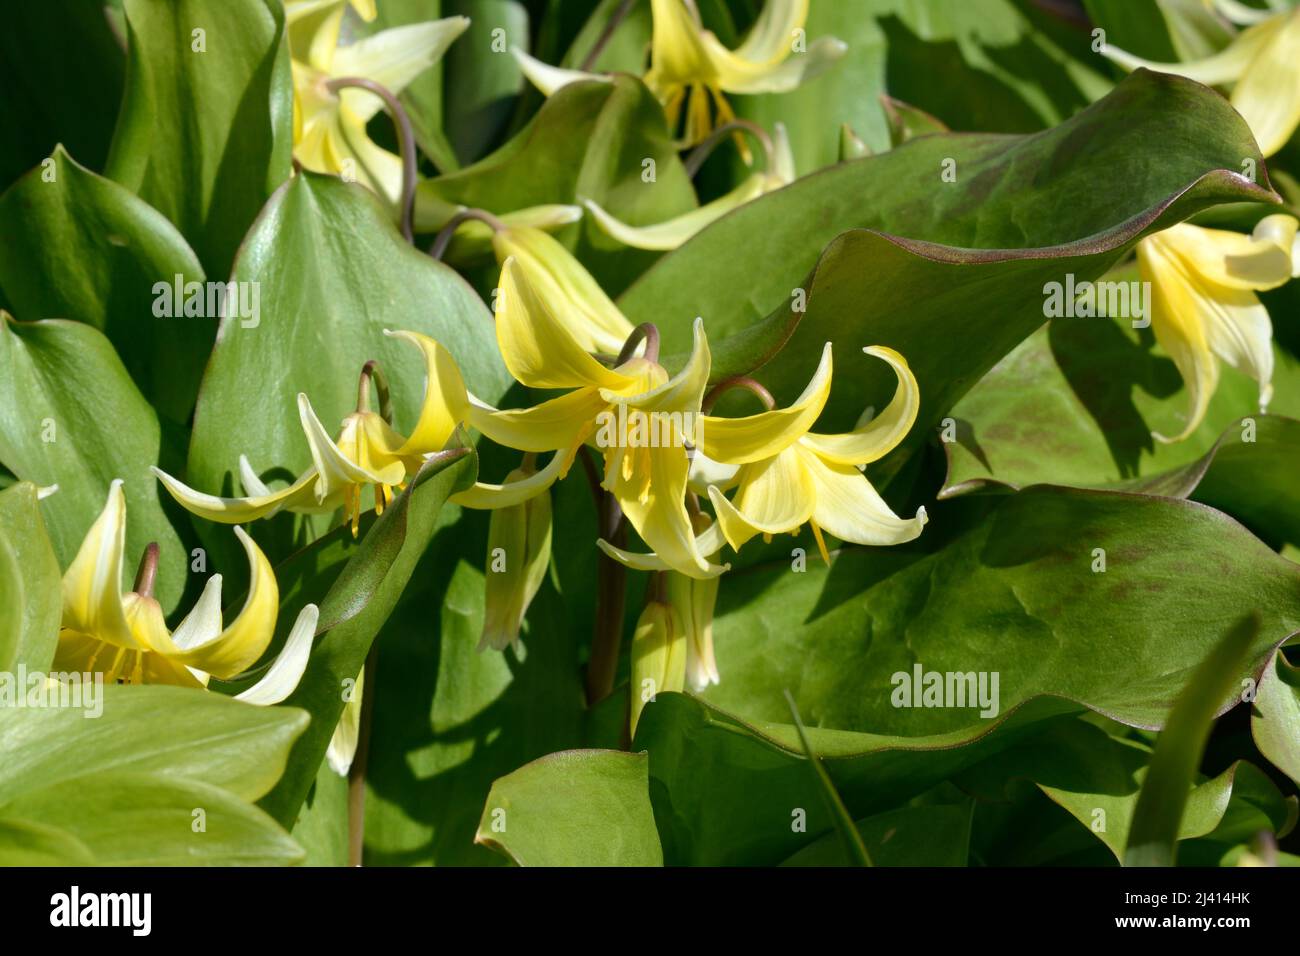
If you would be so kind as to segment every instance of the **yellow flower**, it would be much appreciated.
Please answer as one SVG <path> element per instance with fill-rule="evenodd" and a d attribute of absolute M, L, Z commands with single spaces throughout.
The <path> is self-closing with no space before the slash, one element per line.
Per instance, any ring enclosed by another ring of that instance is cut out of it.
<path fill-rule="evenodd" d="M 631 644 L 631 697 L 630 728 L 633 735 L 645 706 L 661 693 L 682 691 L 685 685 L 687 646 L 686 634 L 679 613 L 670 605 L 658 600 L 652 600 L 647 604 L 638 620 Z"/>
<path fill-rule="evenodd" d="M 1232 85 L 1231 103 L 1247 122 L 1264 156 L 1271 156 L 1283 147 L 1300 124 L 1300 10 L 1271 13 L 1224 0 L 1215 0 L 1215 5 L 1230 19 L 1251 25 L 1236 36 L 1225 49 L 1204 59 L 1182 63 L 1162 63 L 1145 60 L 1110 45 L 1103 46 L 1102 53 L 1125 69 L 1133 70 L 1142 67 L 1183 76 L 1210 85 Z"/>
<path fill-rule="evenodd" d="M 864 351 L 888 362 L 898 376 L 898 389 L 884 412 L 847 434 L 822 435 L 810 431 L 829 395 L 831 379 L 831 346 L 827 342 L 819 367 L 802 395 L 789 407 L 734 419 L 705 416 L 703 452 L 708 461 L 737 468 L 731 478 L 709 485 L 707 490 L 727 542 L 736 550 L 756 534 L 796 533 L 806 523 L 810 525 L 823 558 L 830 560 L 821 532 L 826 530 L 841 540 L 864 545 L 892 545 L 916 539 L 928 518 L 923 507 L 912 520 L 896 516 L 859 469 L 891 451 L 913 426 L 919 407 L 919 387 L 902 355 L 886 347 L 867 347 Z M 737 493 L 731 500 L 722 491 L 734 485 Z"/>
<path fill-rule="evenodd" d="M 635 227 L 622 222 L 589 199 L 584 204 L 603 231 L 626 245 L 648 250 L 665 251 L 677 248 L 701 230 L 726 214 L 750 201 L 792 183 L 796 177 L 793 155 L 784 124 L 777 122 L 774 127 L 772 154 L 769 158 L 769 168 L 751 174 L 735 189 L 705 205 L 667 221 L 649 226 Z"/>
<path fill-rule="evenodd" d="M 395 95 L 441 58 L 449 46 L 470 24 L 465 16 L 387 29 L 343 47 L 338 46 L 340 25 L 346 5 L 342 0 L 309 0 L 288 6 L 287 14 L 294 92 L 294 156 L 304 168 L 361 182 L 382 197 L 393 209 L 399 204 L 402 185 L 402 159 L 371 141 L 365 126 L 384 104 L 378 95 L 355 87 L 331 90 L 330 81 L 356 77 L 376 82 Z M 364 19 L 374 19 L 374 0 L 354 0 L 353 6 Z"/>
<path fill-rule="evenodd" d="M 1261 410 L 1270 399 L 1273 362 L 1271 318 L 1254 291 L 1278 287 L 1300 272 L 1300 248 L 1297 244 L 1297 220 L 1281 213 L 1262 218 L 1250 236 L 1181 223 L 1142 240 L 1136 250 L 1141 278 L 1151 286 L 1151 327 L 1158 341 L 1179 369 L 1189 392 L 1188 425 L 1172 439 L 1156 433 L 1157 440 L 1168 442 L 1183 440 L 1200 426 L 1218 382 L 1220 359 L 1258 381 Z"/>
<path fill-rule="evenodd" d="M 715 658 L 712 632 L 714 612 L 721 578 L 696 579 L 669 570 L 665 574 L 665 594 L 667 601 L 676 611 L 679 616 L 686 639 L 685 675 L 688 683 L 697 692 L 721 681 Z M 697 533 L 705 532 L 712 522 L 703 514 L 694 514 L 692 523 Z"/>
<path fill-rule="evenodd" d="M 337 441 L 331 439 L 316 415 L 305 393 L 298 393 L 299 419 L 311 452 L 312 464 L 291 486 L 272 492 L 260 479 L 243 454 L 239 458 L 239 471 L 247 497 L 220 497 L 196 491 L 157 467 L 150 468 L 170 494 L 190 512 L 216 522 L 236 524 L 271 516 L 283 510 L 299 513 L 330 513 L 341 507 L 356 535 L 361 511 L 361 490 L 364 485 L 375 486 L 375 511 L 380 514 L 393 497 L 393 488 L 402 488 L 408 475 L 417 472 L 425 454 L 440 449 L 424 447 L 420 442 L 430 433 L 441 433 L 440 423 L 429 423 L 422 417 L 409 441 L 395 432 L 379 414 L 362 407 L 344 419 Z M 369 393 L 363 384 L 363 395 Z"/>
<path fill-rule="evenodd" d="M 151 546 L 134 591 L 123 594 L 121 587 L 126 511 L 121 479 L 111 483 L 105 508 L 95 521 L 63 579 L 63 616 L 54 670 L 104 673 L 106 680 L 132 684 L 159 683 L 205 688 L 211 676 L 223 680 L 237 679 L 260 658 L 272 641 L 280 598 L 276 578 L 264 554 L 241 528 L 234 529 L 249 558 L 251 583 L 244 606 L 231 624 L 222 628 L 221 575 L 212 575 L 194 608 L 173 632 L 167 628 L 160 606 L 152 596 L 152 576 L 157 560 L 156 547 Z M 318 607 L 309 604 L 301 611 L 279 655 L 263 678 L 236 698 L 267 706 L 285 699 L 297 685 L 306 666 L 318 618 Z"/>
<path fill-rule="evenodd" d="M 730 121 L 735 116 L 723 93 L 752 94 L 787 92 L 826 70 L 847 51 L 847 45 L 834 37 L 822 37 L 804 49 L 803 28 L 808 14 L 808 0 L 768 0 L 745 40 L 735 51 L 724 46 L 712 32 L 704 29 L 694 5 L 686 0 L 651 0 L 653 23 L 649 68 L 643 79 L 664 106 L 670 130 L 684 124 L 684 145 L 692 145 L 704 139 L 713 129 Z M 548 66 L 516 49 L 511 51 L 532 83 L 546 95 L 571 82 L 586 79 L 604 79 L 598 75 Z"/>
<path fill-rule="evenodd" d="M 492 511 L 489 525 L 486 582 L 485 618 L 480 647 L 501 650 L 516 641 L 526 612 L 541 585 L 550 562 L 552 525 L 550 491 L 543 491 L 524 502 Z M 526 479 L 536 472 L 527 455 L 525 464 L 507 476 L 506 485 Z"/>

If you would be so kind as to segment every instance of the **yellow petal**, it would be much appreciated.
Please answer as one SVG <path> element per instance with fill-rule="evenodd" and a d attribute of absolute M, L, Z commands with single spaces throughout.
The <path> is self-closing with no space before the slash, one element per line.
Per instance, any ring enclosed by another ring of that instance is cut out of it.
<path fill-rule="evenodd" d="M 174 645 L 169 656 L 177 662 L 201 670 L 221 679 L 233 678 L 249 668 L 262 656 L 273 637 L 279 602 L 278 584 L 269 562 L 253 540 L 240 526 L 233 529 L 244 547 L 250 566 L 250 586 L 244 605 L 236 619 L 216 636 L 202 643 L 183 649 Z"/>
<path fill-rule="evenodd" d="M 297 688 L 309 660 L 319 616 L 318 607 L 312 603 L 303 607 L 281 650 L 264 676 L 252 686 L 235 695 L 236 699 L 259 706 L 269 706 L 282 702 Z"/>
<path fill-rule="evenodd" d="M 468 423 L 496 443 L 522 451 L 541 452 L 560 449 L 569 451 L 582 439 L 599 413 L 609 407 L 597 389 L 581 388 L 529 408 L 498 410 L 477 402 L 471 404 L 467 417 Z"/>
<path fill-rule="evenodd" d="M 503 264 L 512 257 L 528 284 L 583 351 L 617 355 L 633 330 L 632 325 L 577 259 L 556 239 L 539 229 L 526 226 L 512 226 L 494 233 L 492 242 L 498 261 Z"/>
<path fill-rule="evenodd" d="M 424 397 L 416 425 L 397 453 L 403 455 L 432 453 L 443 449 L 459 424 L 465 421 L 469 414 L 469 398 L 460 370 L 451 353 L 433 338 L 416 332 L 384 330 L 384 334 L 412 344 L 420 350 L 425 360 L 426 376 Z"/>
<path fill-rule="evenodd" d="M 694 426 L 700 426 L 703 417 L 698 414 L 711 371 L 711 354 L 701 318 L 697 317 L 693 324 L 693 346 L 691 355 L 682 370 L 662 384 L 645 391 L 630 392 L 626 389 L 602 389 L 602 396 L 608 401 L 622 403 L 634 408 L 662 412 L 689 412 L 696 416 Z M 633 366 L 632 362 L 623 368 Z"/>
<path fill-rule="evenodd" d="M 441 59 L 448 47 L 469 27 L 468 17 L 454 16 L 447 18 L 386 29 L 338 49 L 334 55 L 331 72 L 334 77 L 359 77 L 375 81 L 396 95 L 402 92 L 414 79 Z M 339 91 L 344 103 L 365 123 L 383 107 L 383 101 L 374 94 L 358 88 L 349 88 Z"/>
<path fill-rule="evenodd" d="M 492 511 L 489 524 L 485 595 L 485 618 L 479 647 L 500 650 L 517 641 L 527 610 L 540 587 L 550 563 L 552 527 L 551 522 L 551 502 L 549 492 L 543 492 L 518 505 Z M 530 477 L 531 471 L 519 469 L 507 476 L 506 486 Z"/>
<path fill-rule="evenodd" d="M 1275 214 L 1260 219 L 1250 237 L 1231 231 L 1203 228 L 1183 222 L 1160 232 L 1160 241 L 1169 251 L 1184 260 L 1188 269 L 1217 285 L 1238 289 L 1259 290 L 1274 288 L 1289 281 L 1297 264 L 1293 252 L 1296 247 L 1297 219 L 1285 214 Z"/>
<path fill-rule="evenodd" d="M 473 487 L 452 496 L 449 500 L 454 504 L 471 509 L 488 510 L 511 507 L 522 503 L 544 492 L 567 471 L 568 456 L 563 453 L 556 453 L 546 467 L 527 477 L 499 485 L 477 482 Z"/>
<path fill-rule="evenodd" d="M 1109 44 L 1103 46 L 1101 53 L 1124 69 L 1132 71 L 1141 68 L 1182 76 L 1207 85 L 1222 85 L 1234 82 L 1241 77 L 1254 59 L 1282 27 L 1282 19 L 1277 16 L 1242 32 L 1225 48 L 1212 56 L 1196 61 L 1165 63 L 1143 59 Z"/>
<path fill-rule="evenodd" d="M 87 533 L 74 559 L 62 578 L 63 608 L 62 625 L 64 629 L 130 649 L 148 649 L 132 633 L 127 621 L 122 601 L 122 568 L 125 539 L 126 507 L 120 478 L 111 482 L 105 506 Z"/>
<path fill-rule="evenodd" d="M 687 650 L 684 629 L 678 612 L 668 605 L 658 601 L 653 601 L 646 605 L 637 623 L 631 644 L 631 705 L 630 724 L 633 735 L 645 706 L 662 693 L 683 691 L 685 684 L 685 673 Z"/>
<path fill-rule="evenodd" d="M 631 226 L 616 218 L 592 201 L 588 200 L 584 204 L 602 230 L 625 245 L 646 250 L 666 251 L 677 248 L 701 230 L 726 214 L 766 192 L 766 173 L 755 173 L 746 178 L 738 187 L 707 204 L 664 222 L 646 226 Z"/>
<path fill-rule="evenodd" d="M 928 519 L 924 508 L 920 508 L 914 519 L 902 519 L 895 514 L 877 493 L 865 476 L 852 466 L 823 461 L 814 453 L 802 448 L 796 448 L 806 475 L 813 486 L 816 504 L 811 515 L 815 525 L 844 541 L 864 545 L 881 546 L 905 543 L 919 536 Z"/>
<path fill-rule="evenodd" d="M 572 388 L 588 386 L 618 388 L 628 383 L 627 378 L 601 365 L 576 341 L 566 325 L 557 318 L 550 303 L 544 301 L 530 283 L 515 259 L 511 258 L 503 266 L 500 289 L 497 300 L 496 328 L 498 343 L 505 364 L 515 379 L 530 388 Z"/>
<path fill-rule="evenodd" d="M 739 475 L 739 482 L 734 501 L 727 500 L 717 488 L 710 488 L 710 497 L 726 540 L 736 551 L 755 534 L 793 533 L 809 520 L 815 504 L 815 491 L 803 467 L 797 447 L 790 447 L 772 457 L 744 467 Z"/>
<path fill-rule="evenodd" d="M 651 65 L 645 79 L 650 88 L 662 99 L 673 86 L 693 82 L 711 82 L 714 78 L 713 66 L 702 42 L 702 29 L 683 0 L 651 0 L 652 20 Z"/>
<path fill-rule="evenodd" d="M 254 495 L 249 497 L 222 497 L 198 492 L 156 467 L 149 468 L 174 499 L 191 513 L 215 522 L 231 524 L 245 523 L 275 514 L 284 509 L 299 511 L 307 510 L 316 511 L 324 507 L 318 504 L 314 490 L 318 473 L 314 468 L 309 469 L 290 486 L 280 491 Z M 326 510 L 334 509 L 332 503 Z"/>
<path fill-rule="evenodd" d="M 393 484 L 389 475 L 377 474 L 359 465 L 345 454 L 341 447 L 332 440 L 318 419 L 305 393 L 299 392 L 298 399 L 301 425 L 306 436 L 317 475 L 315 492 L 318 503 L 331 500 L 352 485 L 367 484 Z M 352 445 L 355 439 L 346 431 L 349 426 L 356 428 L 356 420 L 352 415 L 345 421 L 345 431 L 340 440 Z"/>
<path fill-rule="evenodd" d="M 795 31 L 805 27 L 809 6 L 809 0 L 767 0 L 754 24 L 745 39 L 735 51 L 736 56 L 757 63 L 776 63 L 791 54 Z"/>
<path fill-rule="evenodd" d="M 711 459 L 720 463 L 743 464 L 772 457 L 806 434 L 820 415 L 830 394 L 832 375 L 832 345 L 828 342 L 824 347 L 818 367 L 802 394 L 790 406 L 740 418 L 703 417 L 703 452 Z"/>
<path fill-rule="evenodd" d="M 1282 19 L 1280 29 L 1253 57 L 1232 92 L 1231 103 L 1247 122 L 1264 156 L 1269 158 L 1287 144 L 1300 122 L 1300 12 L 1293 12 Z M 1265 22 L 1252 29 L 1261 30 L 1269 27 L 1271 23 Z"/>
<path fill-rule="evenodd" d="M 540 92 L 549 97 L 562 87 L 574 82 L 589 81 L 609 82 L 609 77 L 602 74 L 551 66 L 531 56 L 516 46 L 511 46 L 510 51 L 522 73 Z"/>
<path fill-rule="evenodd" d="M 850 465 L 863 465 L 879 459 L 899 444 L 914 424 L 919 408 L 919 386 L 904 357 L 893 349 L 881 346 L 863 348 L 865 352 L 889 362 L 899 380 L 892 400 L 882 413 L 849 433 L 830 435 L 810 433 L 801 439 L 801 443 L 829 461 Z"/>
<path fill-rule="evenodd" d="M 634 570 L 651 571 L 672 571 L 672 566 L 657 554 L 632 552 L 615 546 L 603 539 L 598 539 L 597 544 L 601 551 L 620 563 Z M 717 554 L 726 543 L 720 524 L 715 521 L 704 531 L 697 536 L 695 546 L 698 553 L 707 558 Z M 702 575 L 699 579 L 716 577 L 730 569 L 730 564 L 714 564 L 710 562 L 707 575 Z"/>
<path fill-rule="evenodd" d="M 710 32 L 704 36 L 703 41 L 712 62 L 718 85 L 725 92 L 747 95 L 788 92 L 826 72 L 848 51 L 848 45 L 835 37 L 821 37 L 807 46 L 806 52 L 790 54 L 782 63 L 753 62 L 726 49 Z"/>
<path fill-rule="evenodd" d="M 360 717 L 365 687 L 365 671 L 363 666 L 356 679 L 351 694 L 347 699 L 338 723 L 335 728 L 327 749 L 327 761 L 332 770 L 340 776 L 344 777 L 348 775 L 355 754 L 359 736 Z"/>

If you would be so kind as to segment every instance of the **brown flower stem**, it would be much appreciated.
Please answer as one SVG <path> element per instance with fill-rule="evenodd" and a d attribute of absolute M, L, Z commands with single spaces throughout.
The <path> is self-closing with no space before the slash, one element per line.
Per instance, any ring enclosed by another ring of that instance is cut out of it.
<path fill-rule="evenodd" d="M 459 211 L 441 228 L 428 250 L 428 254 L 437 261 L 442 259 L 456 231 L 460 225 L 469 220 L 476 220 L 484 222 L 495 231 L 501 231 L 507 228 L 503 222 L 491 213 L 481 209 L 473 208 L 467 208 Z"/>
<path fill-rule="evenodd" d="M 626 568 L 601 551 L 597 557 L 597 601 L 592 648 L 586 675 L 586 692 L 588 707 L 592 706 L 612 693 L 617 672 L 621 644 L 624 609 Z M 617 548 L 626 545 L 626 533 L 620 507 L 612 495 L 601 487 L 595 464 L 585 448 L 580 454 L 597 509 L 599 535 Z"/>
<path fill-rule="evenodd" d="M 393 415 L 390 392 L 386 376 L 382 371 L 377 360 L 366 361 L 361 372 L 358 385 L 357 412 L 370 411 L 370 387 L 373 383 L 378 398 L 380 415 L 391 426 L 393 419 Z"/>
<path fill-rule="evenodd" d="M 345 88 L 360 88 L 381 98 L 396 128 L 403 169 L 401 194 L 399 201 L 400 223 L 401 232 L 408 242 L 413 242 L 413 211 L 417 177 L 417 159 L 414 132 L 408 115 L 396 96 L 384 86 L 370 79 L 362 77 L 343 77 L 330 80 L 325 84 L 332 93 Z"/>
<path fill-rule="evenodd" d="M 348 775 L 349 866 L 361 866 L 363 857 L 365 821 L 365 786 L 374 704 L 377 687 L 377 663 L 378 639 L 372 642 L 364 667 L 361 708 L 356 749 Z"/>
<path fill-rule="evenodd" d="M 623 0 L 607 21 L 601 34 L 583 59 L 578 69 L 584 72 L 590 72 L 601 54 L 610 41 L 616 31 L 635 5 L 636 0 Z"/>
<path fill-rule="evenodd" d="M 648 361 L 657 362 L 659 357 L 660 336 L 656 326 L 652 323 L 642 323 L 634 328 L 616 359 L 615 366 L 620 366 L 632 358 L 641 342 L 645 342 L 644 356 Z"/>
<path fill-rule="evenodd" d="M 760 399 L 766 410 L 771 411 L 775 406 L 775 401 L 772 395 L 763 385 L 752 378 L 743 375 L 730 377 L 720 382 L 707 392 L 702 401 L 701 410 L 703 414 L 709 414 L 717 400 L 726 392 L 732 389 L 741 388 L 749 391 Z"/>
<path fill-rule="evenodd" d="M 143 597 L 152 597 L 156 579 L 160 550 L 159 545 L 155 542 L 150 542 L 146 547 L 142 556 L 134 583 L 133 592 Z"/>
<path fill-rule="evenodd" d="M 688 175 L 693 178 L 712 152 L 730 134 L 748 133 L 754 137 L 762 149 L 765 157 L 765 170 L 771 172 L 774 160 L 774 147 L 770 136 L 764 128 L 751 121 L 743 119 L 733 119 L 717 128 L 696 146 L 682 163 Z"/>

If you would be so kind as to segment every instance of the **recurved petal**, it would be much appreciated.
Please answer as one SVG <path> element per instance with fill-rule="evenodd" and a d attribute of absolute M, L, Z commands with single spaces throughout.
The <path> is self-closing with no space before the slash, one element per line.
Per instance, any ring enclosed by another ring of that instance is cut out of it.
<path fill-rule="evenodd" d="M 318 477 L 315 492 L 318 503 L 333 497 L 347 486 L 359 484 L 384 484 L 383 477 L 362 467 L 347 457 L 325 430 L 315 413 L 305 393 L 299 392 L 298 399 L 301 425 L 306 436 Z"/>
<path fill-rule="evenodd" d="M 802 394 L 791 406 L 733 419 L 704 415 L 702 429 L 704 453 L 714 461 L 735 465 L 758 461 L 776 455 L 808 432 L 821 413 L 830 394 L 833 367 L 832 346 L 828 341 L 824 347 L 818 367 Z"/>
<path fill-rule="evenodd" d="M 928 519 L 924 508 L 919 508 L 915 518 L 905 520 L 896 515 L 877 493 L 865 476 L 852 466 L 823 461 L 817 455 L 804 449 L 797 449 L 807 476 L 814 490 L 815 502 L 812 517 L 817 526 L 844 541 L 863 545 L 882 546 L 905 543 L 919 536 Z"/>
<path fill-rule="evenodd" d="M 749 176 L 735 189 L 705 205 L 669 220 L 648 226 L 631 226 L 618 219 L 591 200 L 587 200 L 584 204 L 602 230 L 625 245 L 646 250 L 666 251 L 677 248 L 701 230 L 734 209 L 763 194 L 766 190 L 766 173 L 756 173 Z"/>
<path fill-rule="evenodd" d="M 171 634 L 171 641 L 178 649 L 185 651 L 209 642 L 217 637 L 222 629 L 221 603 L 222 585 L 222 576 L 214 573 L 208 580 L 199 599 L 189 613 Z"/>
<path fill-rule="evenodd" d="M 317 502 L 313 489 L 316 483 L 317 473 L 314 467 L 309 469 L 290 486 L 277 492 L 270 492 L 240 498 L 216 496 L 196 491 L 158 468 L 150 467 L 152 472 L 176 500 L 191 513 L 215 522 L 231 524 L 245 523 L 275 514 L 284 509 L 297 510 L 317 510 Z M 265 489 L 265 485 L 258 481 L 258 487 Z M 249 486 L 245 481 L 245 489 L 252 490 Z"/>
<path fill-rule="evenodd" d="M 528 408 L 498 410 L 477 401 L 471 403 L 467 416 L 468 423 L 496 443 L 522 451 L 541 452 L 560 449 L 573 449 L 600 412 L 609 407 L 596 388 L 580 388 Z"/>
<path fill-rule="evenodd" d="M 468 28 L 470 21 L 467 17 L 454 16 L 448 18 L 386 29 L 340 48 L 335 52 L 331 71 L 335 77 L 359 77 L 375 81 L 397 95 L 425 70 L 441 59 L 451 43 Z M 344 101 L 363 121 L 367 121 L 384 106 L 378 95 L 356 88 L 347 88 L 340 93 Z"/>
<path fill-rule="evenodd" d="M 673 571 L 672 566 L 656 553 L 646 553 L 632 552 L 615 546 L 603 539 L 598 539 L 597 544 L 600 550 L 615 560 L 632 569 L 646 571 Z M 695 548 L 702 557 L 709 558 L 718 553 L 726 543 L 720 525 L 715 521 L 703 532 L 696 537 Z M 730 564 L 717 564 L 709 562 L 708 573 L 700 577 L 711 578 L 716 577 L 730 569 Z"/>
<path fill-rule="evenodd" d="M 263 706 L 274 705 L 286 699 L 297 687 L 305 670 L 310 655 L 319 615 L 316 604 L 307 604 L 300 612 L 281 651 L 265 675 L 256 683 L 234 697 L 247 703 Z"/>
<path fill-rule="evenodd" d="M 359 734 L 360 715 L 364 691 L 364 682 L 365 672 L 363 668 L 356 678 L 351 696 L 345 703 L 345 707 L 331 738 L 327 751 L 327 760 L 332 770 L 340 776 L 346 777 L 355 755 Z"/>
<path fill-rule="evenodd" d="M 1248 124 L 1264 156 L 1272 156 L 1286 144 L 1300 124 L 1300 12 L 1294 12 L 1280 19 L 1280 26 L 1269 40 L 1261 46 L 1232 91 L 1231 102 Z M 1272 24 L 1265 22 L 1251 29 L 1263 30 Z"/>
<path fill-rule="evenodd" d="M 459 367 L 449 351 L 433 338 L 417 332 L 384 330 L 385 335 L 410 343 L 420 350 L 425 360 L 426 373 L 424 398 L 416 425 L 397 453 L 401 455 L 426 454 L 442 450 L 458 425 L 466 420 L 469 414 L 469 398 Z"/>
<path fill-rule="evenodd" d="M 1230 231 L 1203 228 L 1184 223 L 1171 227 L 1160 234 L 1162 240 L 1187 260 L 1190 268 L 1215 284 L 1238 289 L 1259 290 L 1274 288 L 1291 280 L 1296 264 L 1295 252 L 1298 220 L 1286 214 L 1274 214 L 1259 220 L 1250 236 Z"/>
<path fill-rule="evenodd" d="M 513 257 L 537 296 L 545 303 L 583 351 L 617 355 L 634 328 L 585 268 L 558 240 L 540 229 L 524 225 L 513 225 L 492 235 L 492 244 L 499 263 Z"/>
<path fill-rule="evenodd" d="M 1163 442 L 1176 442 L 1184 439 L 1199 427 L 1218 382 L 1219 373 L 1217 361 L 1210 347 L 1207 329 L 1217 308 L 1206 293 L 1209 288 L 1190 271 L 1159 233 L 1138 242 L 1137 253 L 1140 275 L 1151 287 L 1151 326 L 1157 340 L 1175 363 L 1189 392 L 1188 422 L 1182 432 L 1171 437 L 1155 432 L 1154 437 Z"/>
<path fill-rule="evenodd" d="M 815 500 L 815 490 L 806 473 L 797 446 L 793 446 L 772 457 L 746 466 L 741 473 L 738 489 L 733 501 L 728 501 L 715 489 L 710 489 L 710 495 L 728 541 L 735 550 L 756 533 L 772 534 L 794 532 L 812 516 Z"/>
<path fill-rule="evenodd" d="M 645 80 L 651 89 L 660 94 L 675 85 L 687 82 L 712 81 L 714 77 L 713 66 L 703 41 L 702 29 L 689 6 L 682 0 L 651 0 L 652 20 L 651 65 Z"/>
<path fill-rule="evenodd" d="M 1241 77 L 1254 59 L 1282 27 L 1281 18 L 1271 18 L 1242 32 L 1226 48 L 1211 56 L 1200 60 L 1172 63 L 1164 63 L 1141 58 L 1109 44 L 1102 46 L 1101 54 L 1128 71 L 1142 68 L 1179 75 L 1207 85 L 1221 85 L 1231 83 Z"/>
<path fill-rule="evenodd" d="M 527 477 L 501 484 L 493 484 L 478 482 L 472 487 L 454 495 L 449 499 L 452 503 L 469 508 L 481 510 L 491 510 L 520 504 L 545 491 L 568 470 L 569 456 L 563 452 L 557 452 L 546 467 Z"/>
<path fill-rule="evenodd" d="M 370 139 L 365 127 L 365 120 L 356 114 L 347 103 L 343 103 L 325 128 L 325 159 L 323 168 L 316 166 L 317 170 L 335 174 L 354 173 L 357 181 L 374 191 L 394 208 L 400 199 L 402 183 L 402 162 L 399 156 L 377 145 Z M 350 158 L 355 161 L 355 169 L 345 169 L 345 161 Z"/>
<path fill-rule="evenodd" d="M 231 679 L 251 667 L 264 653 L 272 638 L 278 611 L 279 593 L 275 575 L 268 560 L 250 536 L 237 525 L 234 530 L 244 548 L 250 564 L 250 586 L 244 605 L 235 620 L 214 638 L 183 650 L 177 647 L 175 657 L 178 662 L 206 672 L 220 679 Z"/>
<path fill-rule="evenodd" d="M 711 355 L 702 319 L 698 316 L 693 323 L 693 350 L 685 366 L 675 375 L 662 384 L 641 393 L 629 395 L 614 389 L 602 389 L 602 396 L 608 401 L 622 403 L 634 408 L 664 412 L 688 412 L 698 416 L 693 425 L 703 420 L 699 412 L 711 369 Z M 693 440 L 699 429 L 691 427 L 692 435 L 686 437 Z"/>
<path fill-rule="evenodd" d="M 728 50 L 710 33 L 705 33 L 703 42 L 722 90 L 736 94 L 755 94 L 788 92 L 829 70 L 847 51 L 848 45 L 835 37 L 822 37 L 811 43 L 803 53 L 793 53 L 781 62 L 754 62 Z"/>
<path fill-rule="evenodd" d="M 497 302 L 496 325 L 498 343 L 504 362 L 514 378 L 530 388 L 575 388 L 589 386 L 619 388 L 631 383 L 627 377 L 601 365 L 575 339 L 566 324 L 558 318 L 552 307 L 563 308 L 563 300 L 552 303 L 543 300 L 516 259 L 512 257 L 504 262 Z"/>
<path fill-rule="evenodd" d="M 804 27 L 808 14 L 809 0 L 767 0 L 749 33 L 734 54 L 755 63 L 770 63 L 777 62 L 792 54 L 796 31 Z"/>
<path fill-rule="evenodd" d="M 552 66 L 537 59 L 515 46 L 511 46 L 510 51 L 521 71 L 536 88 L 546 96 L 550 96 L 560 88 L 571 83 L 589 80 L 604 82 L 609 82 L 609 77 L 601 74 Z"/>
<path fill-rule="evenodd" d="M 111 482 L 104 508 L 90 528 L 71 564 L 62 579 L 63 607 L 62 627 L 126 648 L 148 649 L 131 634 L 122 601 L 122 567 L 125 542 L 126 508 L 121 478 Z"/>
<path fill-rule="evenodd" d="M 801 438 L 801 445 L 817 452 L 821 457 L 833 462 L 849 465 L 863 465 L 879 459 L 899 444 L 914 424 L 919 408 L 919 386 L 904 357 L 893 349 L 881 346 L 863 348 L 866 353 L 885 360 L 896 373 L 898 384 L 894 396 L 882 413 L 849 433 L 829 435 L 810 433 Z"/>

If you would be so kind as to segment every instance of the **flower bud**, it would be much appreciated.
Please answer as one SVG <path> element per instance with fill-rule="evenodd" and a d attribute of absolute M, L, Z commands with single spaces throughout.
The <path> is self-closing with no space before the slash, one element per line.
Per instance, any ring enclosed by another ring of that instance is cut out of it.
<path fill-rule="evenodd" d="M 634 736 L 641 713 L 646 704 L 652 701 L 662 692 L 683 691 L 685 683 L 687 642 L 680 614 L 671 605 L 658 600 L 651 600 L 646 606 L 638 621 L 631 646 L 631 731 Z"/>
<path fill-rule="evenodd" d="M 486 575 L 485 618 L 479 649 L 490 648 L 500 650 L 517 640 L 526 611 L 539 589 L 549 564 L 551 547 L 551 494 L 547 490 L 519 504 L 492 510 L 489 524 Z M 506 484 L 529 477 L 536 472 L 530 463 L 507 475 Z"/>

